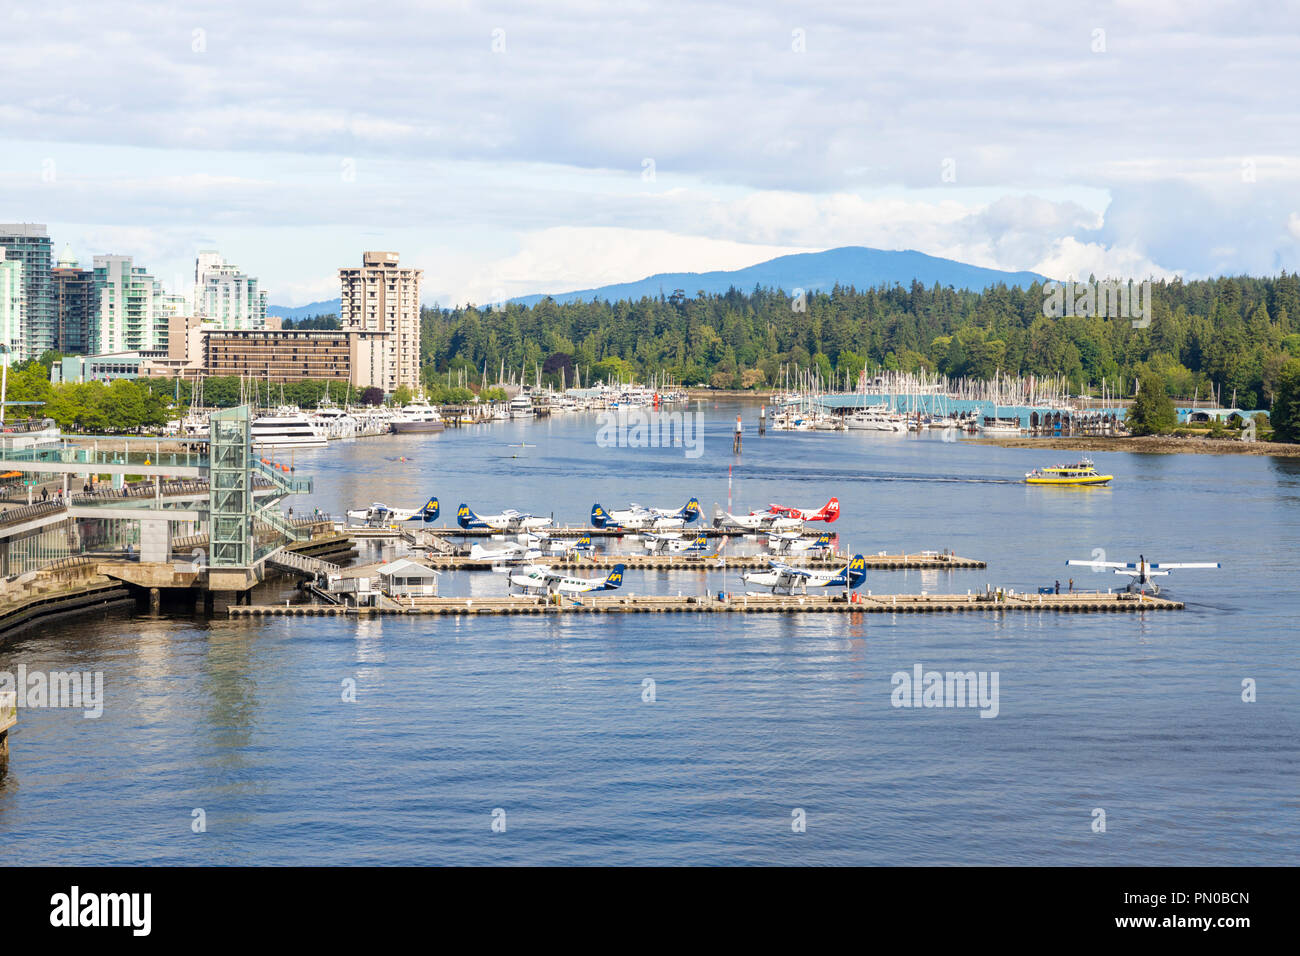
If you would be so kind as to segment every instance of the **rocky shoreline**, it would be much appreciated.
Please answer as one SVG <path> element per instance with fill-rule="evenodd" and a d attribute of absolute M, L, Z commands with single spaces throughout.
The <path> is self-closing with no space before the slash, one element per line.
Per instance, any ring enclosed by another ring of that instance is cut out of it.
<path fill-rule="evenodd" d="M 1206 454 L 1217 455 L 1230 454 L 1261 455 L 1281 457 L 1300 457 L 1300 444 L 1289 444 L 1273 442 L 1246 442 L 1235 440 L 1199 438 L 1178 438 L 1170 436 L 1135 436 L 1131 437 L 1048 437 L 1038 438 L 1024 437 L 978 438 L 969 440 L 1001 447 L 1032 448 L 1045 448 L 1086 452 L 1125 452 L 1145 454 Z"/>

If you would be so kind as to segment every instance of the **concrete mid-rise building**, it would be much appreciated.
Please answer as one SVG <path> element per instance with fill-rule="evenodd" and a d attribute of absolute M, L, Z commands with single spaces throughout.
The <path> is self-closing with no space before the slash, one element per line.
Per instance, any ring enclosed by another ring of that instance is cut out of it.
<path fill-rule="evenodd" d="M 24 358 L 36 357 L 56 347 L 56 324 L 51 286 L 51 241 L 45 225 L 32 223 L 0 224 L 0 249 L 4 250 L 6 261 L 21 261 L 24 299 L 21 353 Z"/>
<path fill-rule="evenodd" d="M 219 328 L 228 329 L 262 329 L 267 327 L 266 316 L 268 296 L 259 286 L 258 279 L 241 272 L 234 264 L 225 262 L 217 251 L 201 251 L 196 259 L 193 313 Z"/>
<path fill-rule="evenodd" d="M 281 383 L 308 380 L 338 381 L 362 389 L 383 384 L 369 378 L 369 370 L 376 361 L 381 361 L 387 337 L 383 334 L 341 330 L 283 329 L 278 326 L 264 329 L 221 329 L 199 316 L 177 316 L 171 317 L 167 350 L 149 361 L 140 374 L 157 377 L 240 376 L 263 382 Z"/>
<path fill-rule="evenodd" d="M 369 363 L 362 376 L 390 393 L 402 385 L 419 388 L 420 296 L 422 269 L 400 268 L 398 252 L 366 251 L 361 268 L 343 268 L 339 270 L 341 289 L 340 321 L 343 330 L 366 334 L 365 349 L 357 355 L 357 360 Z"/>
<path fill-rule="evenodd" d="M 204 374 L 211 376 L 246 376 L 262 382 L 290 382 L 311 379 L 350 383 L 352 376 L 352 336 L 339 330 L 236 330 L 215 328 L 206 331 Z"/>
<path fill-rule="evenodd" d="M 55 349 L 64 353 L 81 354 L 91 350 L 97 324 L 98 304 L 93 271 L 80 268 L 69 247 L 65 246 L 51 275 L 55 306 L 56 326 Z"/>

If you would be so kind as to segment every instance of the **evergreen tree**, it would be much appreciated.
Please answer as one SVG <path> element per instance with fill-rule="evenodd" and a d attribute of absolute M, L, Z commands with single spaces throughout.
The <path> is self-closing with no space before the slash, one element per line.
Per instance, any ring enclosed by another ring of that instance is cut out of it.
<path fill-rule="evenodd" d="M 1126 420 L 1132 433 L 1136 435 L 1160 434 L 1172 430 L 1176 423 L 1176 412 L 1172 401 L 1168 394 L 1163 378 L 1153 371 L 1146 371 L 1139 380 L 1139 391 L 1127 414 Z"/>

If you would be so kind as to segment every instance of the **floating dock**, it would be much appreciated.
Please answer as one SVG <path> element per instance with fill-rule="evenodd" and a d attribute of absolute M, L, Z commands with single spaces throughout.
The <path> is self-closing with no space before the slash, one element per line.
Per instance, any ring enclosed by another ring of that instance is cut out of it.
<path fill-rule="evenodd" d="M 514 596 L 462 598 L 448 597 L 401 599 L 400 608 L 358 608 L 339 605 L 294 604 L 280 605 L 232 605 L 228 611 L 231 617 L 292 616 L 327 616 L 331 617 L 397 615 L 475 616 L 626 613 L 869 613 L 1017 612 L 1106 613 L 1182 610 L 1185 604 L 1164 598 L 1124 593 L 1051 595 L 980 592 L 962 595 L 876 595 L 854 594 L 846 599 L 842 592 L 834 595 L 732 595 L 721 601 L 714 596 L 629 595 L 621 596 L 588 596 L 556 602 L 553 598 Z"/>
<path fill-rule="evenodd" d="M 848 555 L 821 556 L 798 554 L 699 555 L 662 553 L 622 554 L 599 553 L 592 556 L 541 555 L 534 563 L 557 569 L 608 569 L 623 563 L 628 570 L 660 570 L 705 572 L 732 569 L 765 569 L 774 561 L 800 568 L 832 570 L 845 566 L 852 558 Z M 986 568 L 986 562 L 956 556 L 928 552 L 908 555 L 869 555 L 864 558 L 867 570 L 976 570 Z M 474 560 L 461 555 L 433 554 L 423 557 L 423 563 L 438 570 L 487 570 L 499 563 L 491 560 Z"/>

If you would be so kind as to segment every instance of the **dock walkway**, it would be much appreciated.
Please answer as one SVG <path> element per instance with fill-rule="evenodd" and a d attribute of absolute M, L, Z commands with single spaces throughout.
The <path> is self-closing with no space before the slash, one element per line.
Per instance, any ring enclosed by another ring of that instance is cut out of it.
<path fill-rule="evenodd" d="M 591 596 L 554 602 L 540 597 L 412 598 L 401 601 L 401 610 L 303 604 L 230 606 L 231 617 L 291 616 L 371 616 L 385 614 L 460 616 L 625 613 L 845 613 L 1044 612 L 1091 613 L 1183 610 L 1184 604 L 1164 598 L 1123 593 L 1055 595 L 1019 594 L 997 596 L 986 592 L 961 595 L 852 595 L 847 601 L 842 593 L 831 595 L 733 595 L 723 601 L 711 596 L 642 595 L 601 597 Z"/>

